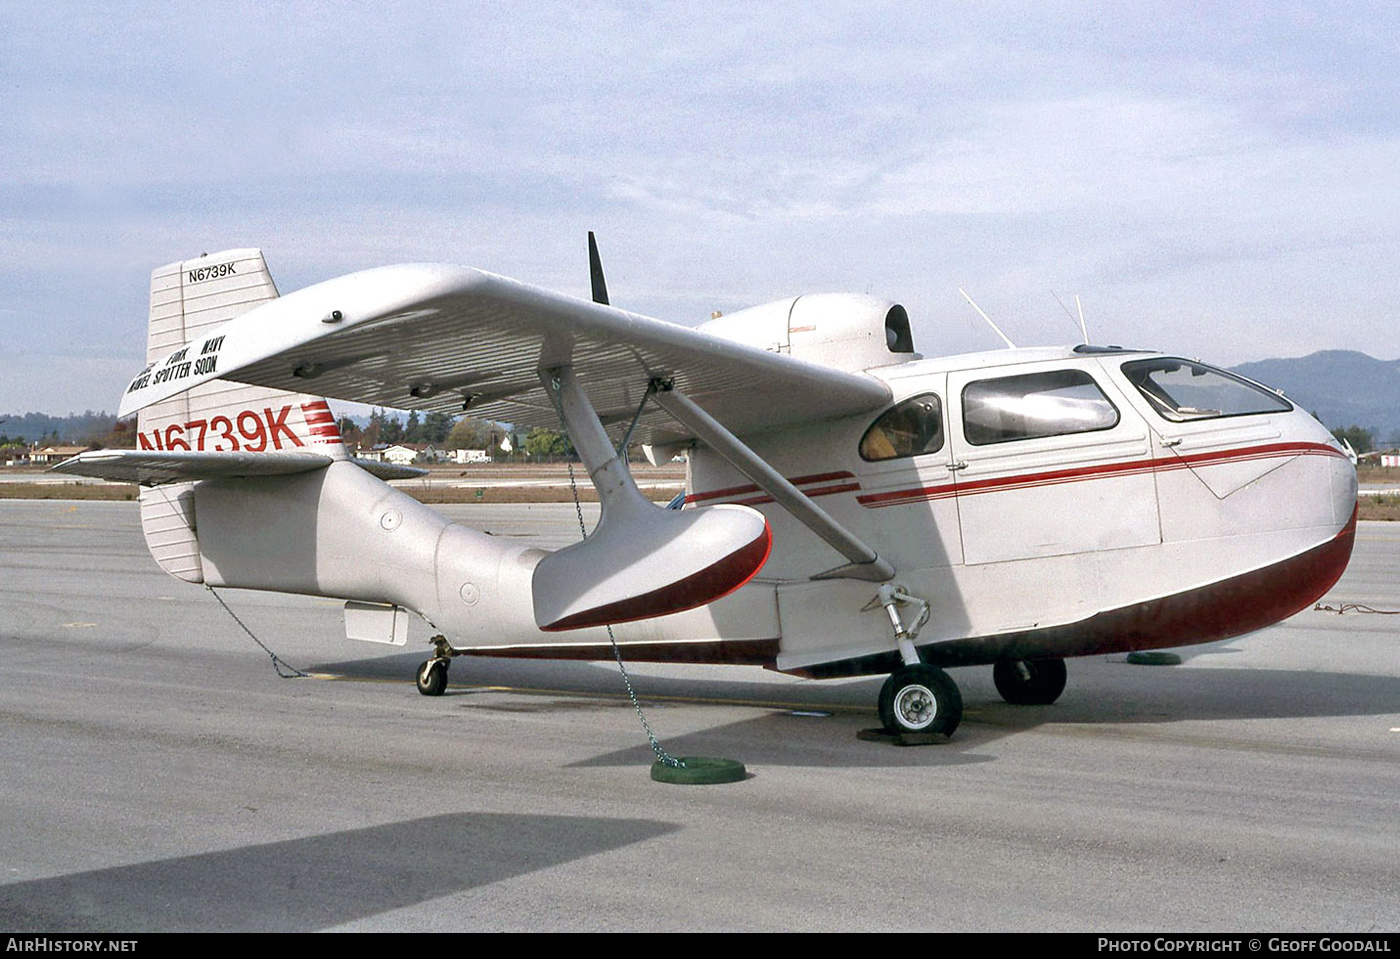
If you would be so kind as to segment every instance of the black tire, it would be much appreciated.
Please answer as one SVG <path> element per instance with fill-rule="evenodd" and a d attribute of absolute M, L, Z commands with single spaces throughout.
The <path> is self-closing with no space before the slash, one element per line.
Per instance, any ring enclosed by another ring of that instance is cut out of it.
<path fill-rule="evenodd" d="M 443 694 L 447 686 L 448 672 L 448 662 L 438 659 L 431 659 L 424 662 L 418 669 L 416 679 L 418 691 L 425 696 L 439 696 Z"/>
<path fill-rule="evenodd" d="M 958 687 L 942 669 L 928 665 L 903 666 L 891 675 L 882 688 L 879 699 L 879 716 L 886 730 L 894 734 L 941 734 L 950 737 L 960 723 L 963 710 L 962 698 Z"/>
<path fill-rule="evenodd" d="M 1041 660 L 1001 660 L 994 664 L 993 677 L 996 688 L 1006 702 L 1015 705 L 1048 705 L 1054 703 L 1064 690 L 1067 678 L 1065 663 L 1062 659 L 1045 659 Z"/>

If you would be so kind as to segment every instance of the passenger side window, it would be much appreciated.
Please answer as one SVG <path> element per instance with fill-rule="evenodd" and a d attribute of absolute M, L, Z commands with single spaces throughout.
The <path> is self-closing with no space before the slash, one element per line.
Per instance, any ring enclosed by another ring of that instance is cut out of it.
<path fill-rule="evenodd" d="M 1119 423 L 1119 413 L 1088 373 L 1082 370 L 1068 369 L 974 381 L 964 388 L 962 397 L 965 438 L 972 445 L 987 445 L 1020 440 L 1110 429 Z"/>
<path fill-rule="evenodd" d="M 915 456 L 936 452 L 942 448 L 944 440 L 941 405 L 938 396 L 930 393 L 919 395 L 903 401 L 882 414 L 870 427 L 861 439 L 858 450 L 862 459 L 872 462 Z"/>

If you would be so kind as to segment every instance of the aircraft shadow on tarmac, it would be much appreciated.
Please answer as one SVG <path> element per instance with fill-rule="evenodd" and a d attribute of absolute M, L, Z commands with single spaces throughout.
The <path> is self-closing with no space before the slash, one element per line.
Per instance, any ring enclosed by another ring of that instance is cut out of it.
<path fill-rule="evenodd" d="M 715 680 L 647 676 L 633 682 L 665 748 L 673 755 L 717 755 L 782 766 L 869 767 L 951 765 L 992 761 L 978 749 L 1005 736 L 1051 724 L 1085 729 L 1136 727 L 1147 733 L 1151 727 L 1190 721 L 1301 720 L 1356 716 L 1385 716 L 1400 713 L 1400 677 L 1315 671 L 1217 667 L 1192 669 L 1130 666 L 1120 661 L 1072 660 L 1070 684 L 1060 700 L 1052 706 L 1013 706 L 1002 702 L 991 688 L 990 670 L 973 668 L 953 672 L 963 686 L 966 709 L 961 727 L 947 744 L 911 749 L 855 739 L 858 731 L 878 725 L 873 704 L 882 679 L 840 684 L 751 684 L 742 688 Z M 443 704 L 446 710 L 495 712 L 631 710 L 616 673 L 592 664 L 568 661 L 526 661 L 470 657 L 458 661 Z M 704 710 L 708 701 L 726 706 L 747 705 L 772 711 L 765 715 L 673 738 L 665 735 L 664 711 L 681 705 Z M 347 676 L 382 679 L 407 680 L 421 655 L 401 656 L 318 667 Z M 639 726 L 639 746 L 575 763 L 579 766 L 635 765 L 652 761 Z M 483 687 L 496 687 L 490 692 L 517 692 L 512 700 L 484 702 Z"/>
<path fill-rule="evenodd" d="M 0 924 L 13 932 L 212 931 L 279 931 L 324 929 L 648 840 L 680 828 L 673 824 L 650 820 L 470 813 L 448 814 L 370 827 L 0 886 Z"/>

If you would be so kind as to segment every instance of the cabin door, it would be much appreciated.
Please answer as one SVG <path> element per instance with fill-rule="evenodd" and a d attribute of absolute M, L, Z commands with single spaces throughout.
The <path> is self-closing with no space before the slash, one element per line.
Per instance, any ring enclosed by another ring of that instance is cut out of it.
<path fill-rule="evenodd" d="M 1027 364 L 1008 368 L 952 373 L 949 378 L 950 435 L 965 564 L 971 565 L 1144 546 L 1162 542 L 1150 436 L 1145 423 L 1097 368 Z"/>

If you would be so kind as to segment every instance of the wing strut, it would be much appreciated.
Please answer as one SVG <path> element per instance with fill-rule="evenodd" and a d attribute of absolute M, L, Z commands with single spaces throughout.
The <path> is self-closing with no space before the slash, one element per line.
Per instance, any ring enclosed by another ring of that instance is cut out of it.
<path fill-rule="evenodd" d="M 762 489 L 797 519 L 849 560 L 849 564 L 822 573 L 813 578 L 846 578 L 882 582 L 896 575 L 893 566 L 833 518 L 689 398 L 673 388 L 663 385 L 653 395 L 657 403 L 679 422 Z"/>

